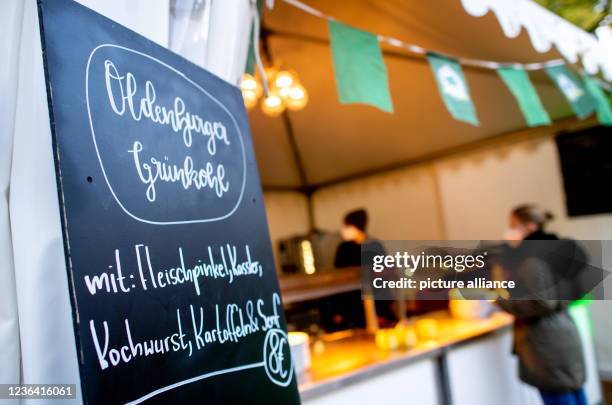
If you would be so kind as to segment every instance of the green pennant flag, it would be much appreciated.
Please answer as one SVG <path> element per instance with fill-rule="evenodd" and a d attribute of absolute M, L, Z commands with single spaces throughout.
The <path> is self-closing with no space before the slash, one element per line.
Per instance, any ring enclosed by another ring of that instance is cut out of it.
<path fill-rule="evenodd" d="M 595 111 L 596 106 L 595 102 L 588 91 L 584 87 L 576 75 L 565 66 L 561 65 L 562 66 L 547 67 L 546 71 L 549 76 L 566 98 L 570 104 L 572 109 L 577 116 L 582 119 L 586 117 Z"/>
<path fill-rule="evenodd" d="M 254 28 L 254 23 L 250 31 L 249 39 L 248 52 L 245 70 L 245 74 L 246 73 L 253 75 L 256 69 L 256 61 L 255 52 L 253 40 Z M 263 0 L 257 0 L 257 9 L 260 21 L 262 16 L 263 10 Z"/>
<path fill-rule="evenodd" d="M 501 78 L 517 100 L 520 108 L 527 122 L 528 126 L 532 127 L 542 125 L 547 125 L 551 124 L 551 120 L 544 108 L 539 97 L 526 72 L 520 68 L 499 68 L 498 73 Z"/>
<path fill-rule="evenodd" d="M 382 57 L 382 53 L 377 36 L 342 24 L 334 21 L 329 21 L 329 27 L 336 85 L 341 104 L 362 103 L 369 104 L 389 113 L 393 113 L 393 107 L 389 89 L 386 68 Z"/>
<path fill-rule="evenodd" d="M 603 90 L 599 85 L 595 79 L 587 74 L 583 74 L 582 77 L 587 90 L 595 101 L 596 105 L 597 116 L 599 121 L 602 125 L 612 126 L 612 110 L 610 103 Z"/>
<path fill-rule="evenodd" d="M 479 125 L 474 106 L 471 99 L 467 83 L 460 64 L 455 60 L 428 52 L 427 58 L 436 80 L 439 91 L 448 110 L 455 119 L 477 126 Z"/>

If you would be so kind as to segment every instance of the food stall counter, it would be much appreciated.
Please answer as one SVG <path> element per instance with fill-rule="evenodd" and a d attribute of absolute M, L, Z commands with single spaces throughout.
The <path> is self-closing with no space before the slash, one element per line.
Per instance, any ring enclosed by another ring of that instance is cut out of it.
<path fill-rule="evenodd" d="M 498 312 L 485 319 L 466 320 L 454 318 L 446 311 L 439 311 L 417 318 L 421 319 L 432 319 L 436 321 L 437 339 L 426 341 L 421 340 L 409 349 L 385 350 L 377 345 L 374 337 L 362 331 L 346 331 L 323 336 L 311 344 L 311 367 L 298 378 L 302 400 L 306 402 L 331 394 L 338 390 L 370 381 L 376 377 L 423 361 L 440 358 L 449 350 L 465 342 L 469 342 L 490 334 L 504 331 L 509 332 L 514 319 L 510 315 Z"/>

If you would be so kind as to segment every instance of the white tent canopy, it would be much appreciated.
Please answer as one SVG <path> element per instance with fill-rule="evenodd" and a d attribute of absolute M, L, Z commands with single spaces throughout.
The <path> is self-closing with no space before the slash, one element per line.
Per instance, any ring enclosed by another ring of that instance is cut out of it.
<path fill-rule="evenodd" d="M 461 0 L 466 11 L 472 16 L 479 17 L 491 11 L 495 14 L 505 35 L 509 38 L 514 38 L 520 34 L 522 28 L 526 30 L 533 46 L 537 51 L 543 53 L 549 51 L 553 45 L 563 56 L 568 62 L 575 63 L 581 60 L 586 71 L 591 74 L 595 74 L 600 70 L 607 79 L 612 81 L 612 49 L 611 34 L 609 28 L 601 28 L 597 30 L 597 37 L 590 34 L 577 27 L 566 20 L 543 8 L 531 0 L 516 0 L 511 2 L 503 0 Z"/>
<path fill-rule="evenodd" d="M 277 1 L 273 10 L 265 10 L 263 22 L 265 41 L 273 63 L 296 71 L 309 93 L 310 101 L 304 110 L 288 113 L 289 127 L 283 117 L 267 118 L 257 106 L 250 115 L 257 156 L 264 186 L 270 189 L 294 189 L 303 185 L 287 131 L 292 132 L 304 173 L 306 186 L 322 185 L 419 160 L 460 146 L 524 128 L 526 124 L 516 102 L 495 71 L 464 66 L 464 70 L 481 124 L 478 128 L 454 120 L 446 110 L 426 59 L 385 45 L 383 49 L 395 111 L 392 115 L 364 105 L 340 105 L 337 97 L 326 21 L 312 16 L 282 1 Z M 446 0 L 433 6 L 431 2 L 392 0 L 384 1 L 354 0 L 350 2 L 332 2 L 321 0 L 307 0 L 309 5 L 350 25 L 375 33 L 393 37 L 454 56 L 506 62 L 540 62 L 563 57 L 556 47 L 550 47 L 546 53 L 537 52 L 532 45 L 533 36 L 525 30 L 510 33 L 516 38 L 508 38 L 498 22 L 501 8 L 490 1 Z M 555 121 L 573 115 L 568 103 L 543 71 L 529 73 L 548 112 Z M 580 38 L 596 38 L 561 19 Z M 477 19 L 466 12 L 464 6 L 479 16 L 487 6 L 496 11 Z M 553 15 L 537 5 L 531 4 L 547 16 Z M 508 6 L 509 13 L 521 11 Z"/>

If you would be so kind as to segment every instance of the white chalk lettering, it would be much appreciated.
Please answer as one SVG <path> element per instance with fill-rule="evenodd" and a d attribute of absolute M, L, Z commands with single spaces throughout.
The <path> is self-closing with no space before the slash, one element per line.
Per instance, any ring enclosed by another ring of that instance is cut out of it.
<path fill-rule="evenodd" d="M 188 111 L 182 98 L 176 96 L 171 107 L 162 106 L 158 105 L 155 87 L 152 81 L 146 80 L 144 86 L 144 94 L 137 96 L 138 89 L 137 80 L 133 73 L 129 72 L 121 74 L 113 62 L 107 59 L 104 63 L 105 71 L 105 83 L 110 106 L 116 115 L 124 116 L 127 108 L 133 120 L 140 121 L 143 117 L 154 123 L 168 126 L 176 133 L 182 135 L 183 142 L 186 147 L 191 147 L 194 133 L 207 138 L 207 150 L 211 156 L 216 154 L 218 142 L 227 146 L 231 145 L 225 124 L 216 121 L 212 122 L 204 119 L 198 115 Z"/>

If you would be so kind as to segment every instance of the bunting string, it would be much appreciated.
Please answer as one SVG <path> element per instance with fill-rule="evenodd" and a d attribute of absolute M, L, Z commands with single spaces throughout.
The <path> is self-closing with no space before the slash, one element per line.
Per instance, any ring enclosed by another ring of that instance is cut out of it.
<path fill-rule="evenodd" d="M 419 55 L 425 55 L 429 52 L 433 52 L 440 55 L 457 60 L 462 64 L 472 66 L 495 70 L 501 67 L 517 67 L 526 70 L 541 70 L 550 67 L 562 65 L 566 63 L 564 59 L 555 59 L 543 62 L 535 63 L 517 63 L 515 62 L 507 63 L 485 60 L 459 57 L 436 51 L 426 49 L 416 44 L 409 43 L 393 37 L 379 34 L 375 34 L 380 41 L 394 47 L 406 50 Z M 331 21 L 335 21 L 342 22 L 331 16 L 326 14 L 306 4 L 299 0 L 282 0 L 283 2 L 303 11 L 315 17 Z"/>
<path fill-rule="evenodd" d="M 522 69 L 529 71 L 535 71 L 558 66 L 566 65 L 566 61 L 562 58 L 554 59 L 542 62 L 529 63 L 509 62 L 502 62 L 461 57 L 456 56 L 433 50 L 429 50 L 416 44 L 409 43 L 391 36 L 375 34 L 380 42 L 387 44 L 393 47 L 409 51 L 414 54 L 425 55 L 430 52 L 456 60 L 463 65 L 476 67 L 493 70 L 497 70 L 504 67 L 510 67 Z M 315 17 L 330 21 L 341 22 L 334 17 L 326 14 L 321 11 L 306 4 L 299 0 L 281 0 L 285 3 Z M 601 86 L 608 91 L 612 91 L 612 86 L 606 82 L 599 79 L 595 78 Z M 581 74 L 585 72 L 580 70 Z"/>
<path fill-rule="evenodd" d="M 495 71 L 516 100 L 528 126 L 550 125 L 551 120 L 529 78 L 528 71 L 544 70 L 565 97 L 576 115 L 582 119 L 594 113 L 603 125 L 612 125 L 612 108 L 603 89 L 610 90 L 610 86 L 605 82 L 579 69 L 579 78 L 572 70 L 567 62 L 562 58 L 534 63 L 503 62 L 461 57 L 433 50 L 389 36 L 358 29 L 346 24 L 299 0 L 281 0 L 285 3 L 310 15 L 327 21 L 338 96 L 341 104 L 368 104 L 388 113 L 394 112 L 387 71 L 382 52 L 381 43 L 424 57 L 430 65 L 441 97 L 449 113 L 457 120 L 476 126 L 481 124 L 470 94 L 468 83 L 461 66 L 471 66 Z M 260 71 L 262 66 L 258 59 Z"/>

